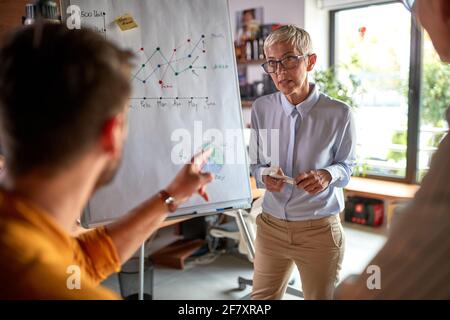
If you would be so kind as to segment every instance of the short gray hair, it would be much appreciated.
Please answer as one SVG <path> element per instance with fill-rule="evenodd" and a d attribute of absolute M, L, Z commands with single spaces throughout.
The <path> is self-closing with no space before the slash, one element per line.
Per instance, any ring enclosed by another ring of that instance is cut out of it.
<path fill-rule="evenodd" d="M 294 46 L 298 50 L 300 54 L 312 54 L 313 52 L 312 40 L 308 32 L 303 29 L 291 24 L 281 27 L 271 32 L 266 39 L 264 43 L 264 52 L 266 52 L 267 48 L 277 43 L 284 42 L 288 43 Z"/>

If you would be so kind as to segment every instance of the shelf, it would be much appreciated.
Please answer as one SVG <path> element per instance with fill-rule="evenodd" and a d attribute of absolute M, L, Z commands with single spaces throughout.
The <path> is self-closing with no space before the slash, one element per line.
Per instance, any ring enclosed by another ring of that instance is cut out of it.
<path fill-rule="evenodd" d="M 240 65 L 260 65 L 267 61 L 263 59 L 258 59 L 260 60 L 237 60 L 237 64 Z"/>
<path fill-rule="evenodd" d="M 251 108 L 254 101 L 252 100 L 241 100 L 242 107 L 245 108 Z"/>
<path fill-rule="evenodd" d="M 420 187 L 418 185 L 395 182 L 386 181 L 356 177 L 351 177 L 349 184 L 345 188 L 346 194 L 352 196 L 357 196 L 387 200 L 411 200 Z"/>
<path fill-rule="evenodd" d="M 174 268 L 179 269 L 184 269 L 186 259 L 199 249 L 205 244 L 205 240 L 201 239 L 196 239 L 192 240 L 182 239 L 158 251 L 151 256 L 152 261 L 156 264 Z"/>

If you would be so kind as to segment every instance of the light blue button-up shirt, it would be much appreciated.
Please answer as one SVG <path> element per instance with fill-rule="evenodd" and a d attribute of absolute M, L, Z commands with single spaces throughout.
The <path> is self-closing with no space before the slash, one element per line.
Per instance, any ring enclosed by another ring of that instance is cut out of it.
<path fill-rule="evenodd" d="M 251 171 L 259 188 L 265 188 L 262 179 L 262 171 L 266 168 L 272 166 L 280 166 L 285 174 L 295 178 L 301 173 L 319 169 L 326 169 L 331 175 L 332 179 L 329 187 L 317 194 L 312 195 L 303 190 L 286 183 L 282 192 L 265 192 L 263 204 L 263 211 L 280 219 L 294 221 L 317 219 L 337 214 L 344 209 L 344 198 L 342 188 L 348 184 L 355 162 L 355 150 L 356 140 L 354 122 L 350 107 L 319 92 L 315 84 L 310 84 L 310 93 L 306 100 L 297 105 L 292 105 L 283 94 L 279 92 L 259 98 L 253 104 L 251 121 L 253 132 L 250 142 L 250 149 Z"/>

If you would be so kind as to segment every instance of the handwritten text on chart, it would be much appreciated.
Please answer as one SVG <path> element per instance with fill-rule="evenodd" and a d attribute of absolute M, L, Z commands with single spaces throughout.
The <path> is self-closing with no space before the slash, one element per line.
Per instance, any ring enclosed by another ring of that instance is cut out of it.
<path fill-rule="evenodd" d="M 142 100 L 132 102 L 129 106 L 133 109 L 163 109 L 172 110 L 174 109 L 183 110 L 183 109 L 192 111 L 209 110 L 216 106 L 216 102 L 212 101 L 204 100 L 181 100 L 173 99 L 175 100 L 161 99 L 140 99 Z"/>

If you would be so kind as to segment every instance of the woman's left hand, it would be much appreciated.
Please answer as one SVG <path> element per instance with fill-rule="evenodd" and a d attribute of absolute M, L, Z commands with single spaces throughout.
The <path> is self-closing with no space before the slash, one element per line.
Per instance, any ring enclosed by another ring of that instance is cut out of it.
<path fill-rule="evenodd" d="M 326 189 L 329 185 L 332 179 L 331 174 L 327 170 L 322 169 L 318 170 L 312 170 L 308 172 L 304 172 L 299 174 L 295 179 L 296 184 L 297 188 L 303 189 L 310 194 L 316 194 Z"/>

